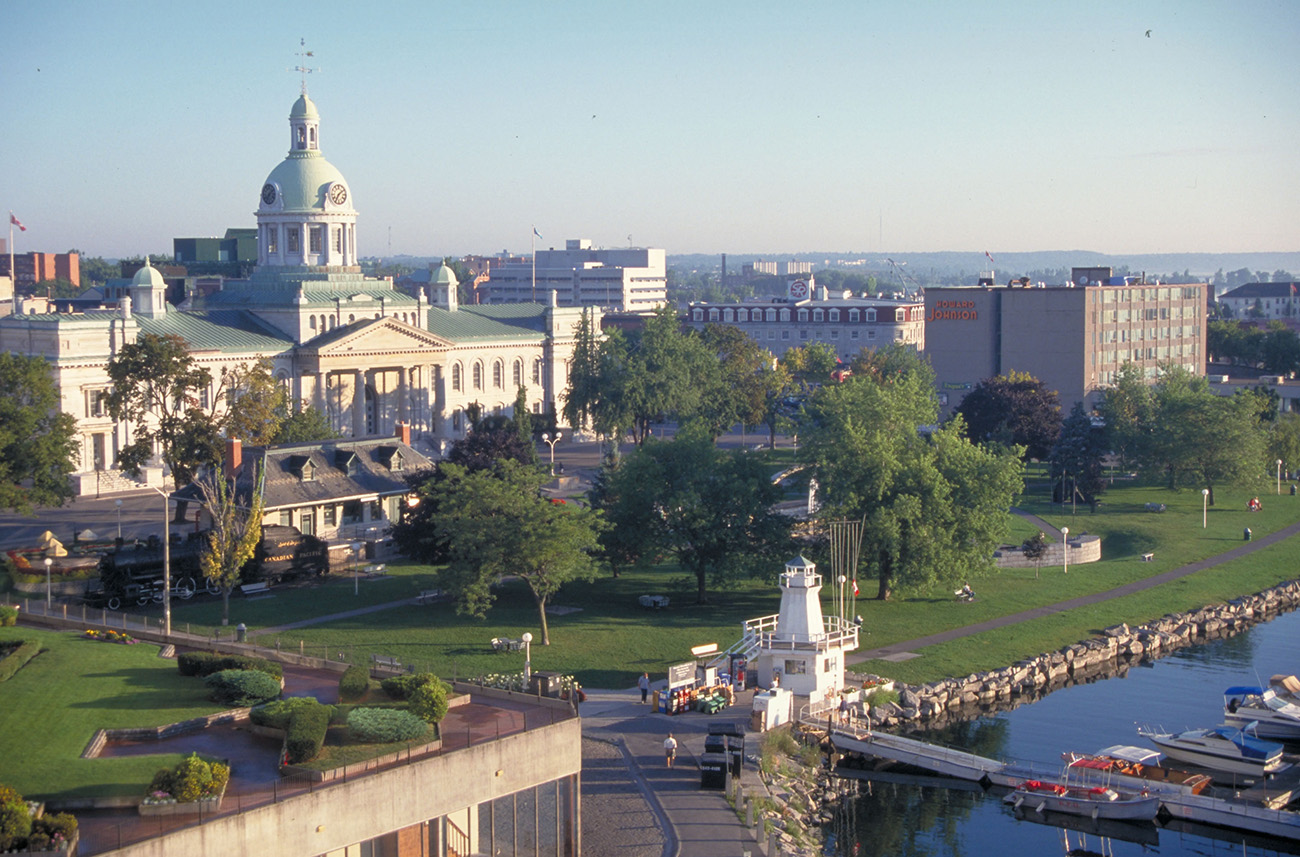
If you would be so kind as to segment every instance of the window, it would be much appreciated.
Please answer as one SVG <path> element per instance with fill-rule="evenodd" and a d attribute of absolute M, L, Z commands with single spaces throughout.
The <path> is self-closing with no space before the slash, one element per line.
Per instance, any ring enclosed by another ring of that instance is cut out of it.
<path fill-rule="evenodd" d="M 806 674 L 807 670 L 805 661 L 801 659 L 786 659 L 784 673 L 788 675 Z"/>
<path fill-rule="evenodd" d="M 306 141 L 305 128 L 301 127 L 297 128 L 297 147 L 300 151 L 306 148 Z"/>
<path fill-rule="evenodd" d="M 309 236 L 310 252 L 319 253 L 322 248 L 322 239 L 321 235 L 324 227 L 309 227 Z"/>
<path fill-rule="evenodd" d="M 902 322 L 906 320 L 906 314 L 904 309 L 900 308 L 895 310 L 895 322 Z"/>
<path fill-rule="evenodd" d="M 504 384 L 504 369 L 502 361 L 498 360 L 494 362 L 492 370 L 493 374 L 493 382 L 494 388 L 499 389 L 503 388 Z"/>
<path fill-rule="evenodd" d="M 807 329 L 801 329 L 799 332 L 799 338 L 802 340 L 807 340 L 809 337 L 809 333 Z"/>
<path fill-rule="evenodd" d="M 788 341 L 790 338 L 790 330 L 781 330 L 781 339 L 784 341 Z M 769 332 L 769 339 L 772 338 L 775 332 Z"/>
<path fill-rule="evenodd" d="M 277 244 L 278 226 L 272 225 L 267 228 L 267 247 L 268 253 L 273 254 L 277 252 Z"/>
<path fill-rule="evenodd" d="M 833 309 L 829 311 L 829 321 L 834 322 L 840 322 L 840 311 L 837 309 Z"/>
<path fill-rule="evenodd" d="M 292 526 L 292 510 L 282 510 L 279 514 L 279 521 L 281 526 Z"/>
<path fill-rule="evenodd" d="M 342 236 L 342 230 L 338 227 L 334 227 L 332 230 L 332 236 L 333 252 L 341 254 Z"/>
<path fill-rule="evenodd" d="M 803 308 L 798 310 L 797 317 L 798 322 L 808 322 L 808 310 Z"/>
<path fill-rule="evenodd" d="M 483 370 L 483 366 L 481 362 L 477 362 L 473 365 L 472 372 L 472 385 L 474 390 L 482 390 L 484 381 Z"/>
<path fill-rule="evenodd" d="M 824 322 L 824 311 L 820 309 L 816 309 L 813 314 L 813 318 L 814 322 Z"/>
<path fill-rule="evenodd" d="M 304 535 L 314 535 L 315 531 L 314 523 L 315 521 L 314 511 L 308 510 L 303 512 L 300 518 L 300 532 Z"/>
<path fill-rule="evenodd" d="M 779 317 L 780 321 L 785 322 L 789 322 L 791 319 L 791 313 L 789 309 L 780 309 L 779 312 Z"/>
<path fill-rule="evenodd" d="M 542 381 L 542 359 L 535 359 L 533 363 L 532 375 L 533 383 L 541 385 Z"/>
<path fill-rule="evenodd" d="M 860 320 L 860 313 L 858 309 L 851 309 L 849 312 L 849 323 L 858 323 Z"/>
<path fill-rule="evenodd" d="M 317 320 L 316 316 L 309 316 L 309 326 L 312 331 L 317 331 Z"/>
<path fill-rule="evenodd" d="M 453 391 L 459 392 L 463 389 L 462 366 L 458 362 L 452 365 L 452 387 Z"/>
<path fill-rule="evenodd" d="M 323 525 L 327 527 L 332 527 L 337 525 L 337 507 L 331 505 L 323 507 Z"/>
<path fill-rule="evenodd" d="M 108 394 L 108 390 L 92 390 L 88 392 L 88 405 L 87 412 L 90 417 L 97 418 L 105 417 L 107 413 L 105 398 Z"/>
<path fill-rule="evenodd" d="M 728 308 L 723 310 L 723 321 L 729 323 L 734 322 L 734 311 L 730 308 Z"/>
<path fill-rule="evenodd" d="M 517 388 L 523 384 L 523 367 L 522 360 L 516 359 L 513 364 L 512 371 L 512 377 L 513 385 Z"/>
<path fill-rule="evenodd" d="M 700 308 L 695 308 L 692 313 L 693 319 L 694 321 L 701 322 L 704 320 L 704 311 Z"/>
<path fill-rule="evenodd" d="M 777 317 L 776 310 L 772 308 L 765 309 L 765 320 L 769 322 L 776 321 Z"/>
<path fill-rule="evenodd" d="M 463 410 L 459 409 L 454 410 L 452 417 L 452 425 L 453 431 L 459 432 L 461 430 Z"/>
<path fill-rule="evenodd" d="M 287 250 L 292 253 L 299 251 L 299 232 L 297 227 L 289 227 L 287 230 Z"/>
<path fill-rule="evenodd" d="M 868 308 L 866 311 L 866 321 L 870 323 L 877 321 L 877 310 L 874 308 Z"/>
<path fill-rule="evenodd" d="M 708 313 L 709 321 L 712 322 L 717 322 L 719 319 L 719 310 L 716 308 L 710 308 Z"/>

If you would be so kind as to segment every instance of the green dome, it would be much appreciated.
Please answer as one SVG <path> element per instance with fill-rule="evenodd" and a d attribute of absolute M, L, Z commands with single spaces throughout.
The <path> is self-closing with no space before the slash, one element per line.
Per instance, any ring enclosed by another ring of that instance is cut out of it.
<path fill-rule="evenodd" d="M 290 119 L 308 118 L 315 119 L 319 119 L 319 115 L 313 102 L 304 94 L 297 99 L 291 110 Z"/>
<path fill-rule="evenodd" d="M 282 211 L 323 211 L 325 207 L 326 191 L 332 184 L 339 183 L 347 186 L 345 179 L 339 171 L 317 152 L 296 152 L 291 154 L 271 172 L 266 181 L 278 185 L 283 203 Z M 350 189 L 347 205 L 350 209 L 351 203 Z"/>
<path fill-rule="evenodd" d="M 444 263 L 436 271 L 433 281 L 435 285 L 444 286 L 454 286 L 458 285 L 458 281 L 452 269 Z"/>
<path fill-rule="evenodd" d="M 147 257 L 146 258 L 145 265 L 137 271 L 133 278 L 132 282 L 133 286 L 146 286 L 152 288 L 165 288 L 166 284 L 160 272 L 149 264 Z"/>

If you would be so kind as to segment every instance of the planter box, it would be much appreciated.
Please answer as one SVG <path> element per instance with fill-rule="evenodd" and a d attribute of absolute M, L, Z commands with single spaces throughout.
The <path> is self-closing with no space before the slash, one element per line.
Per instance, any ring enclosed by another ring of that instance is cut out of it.
<path fill-rule="evenodd" d="M 222 794 L 192 802 L 148 804 L 143 802 L 139 805 L 138 809 L 140 816 L 167 816 L 207 814 L 214 813 L 220 810 L 224 796 L 224 789 Z"/>

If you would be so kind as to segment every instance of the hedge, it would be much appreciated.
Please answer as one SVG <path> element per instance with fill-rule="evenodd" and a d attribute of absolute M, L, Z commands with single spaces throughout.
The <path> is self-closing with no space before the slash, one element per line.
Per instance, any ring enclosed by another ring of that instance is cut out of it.
<path fill-rule="evenodd" d="M 288 763 L 300 763 L 309 761 L 319 755 L 324 744 L 332 710 L 331 706 L 317 704 L 316 706 L 306 705 L 295 711 L 288 724 L 285 743 Z"/>
<path fill-rule="evenodd" d="M 350 701 L 359 699 L 365 695 L 369 688 L 369 674 L 365 667 L 358 665 L 352 665 L 347 668 L 340 678 L 339 685 L 339 691 L 340 699 L 344 701 Z"/>
<path fill-rule="evenodd" d="M 279 681 L 263 672 L 252 670 L 227 669 L 207 676 L 205 682 L 211 692 L 212 699 L 218 703 L 236 706 L 249 706 L 280 697 L 281 689 Z"/>
<path fill-rule="evenodd" d="M 312 707 L 320 707 L 331 708 L 323 705 L 313 697 L 292 697 L 273 701 L 254 707 L 250 713 L 250 719 L 253 724 L 287 731 L 292 718 L 302 709 Z"/>
<path fill-rule="evenodd" d="M 0 605 L 0 627 L 17 625 L 16 624 L 19 611 L 18 607 L 9 605 Z"/>
<path fill-rule="evenodd" d="M 421 737 L 427 733 L 429 725 L 418 716 L 408 711 L 383 708 L 357 708 L 350 712 L 347 719 L 348 728 L 353 738 L 364 743 L 390 743 L 402 741 L 410 741 Z"/>
<path fill-rule="evenodd" d="M 0 683 L 11 677 L 29 661 L 40 652 L 39 642 L 34 641 L 25 641 L 0 661 Z"/>
<path fill-rule="evenodd" d="M 432 673 L 425 672 L 412 675 L 408 675 L 385 679 L 381 681 L 381 687 L 385 694 L 396 700 L 408 700 L 415 689 L 421 686 L 438 680 L 436 676 Z"/>
<path fill-rule="evenodd" d="M 282 664 L 274 661 L 255 657 L 214 652 L 186 652 L 177 655 L 177 666 L 181 675 L 203 677 L 225 670 L 255 670 L 269 675 L 278 680 L 283 678 Z"/>

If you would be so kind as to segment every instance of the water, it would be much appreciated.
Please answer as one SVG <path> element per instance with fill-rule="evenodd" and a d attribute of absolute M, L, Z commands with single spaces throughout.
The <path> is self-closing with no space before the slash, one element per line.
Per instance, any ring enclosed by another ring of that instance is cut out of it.
<path fill-rule="evenodd" d="M 1035 703 L 943 730 L 931 738 L 984 755 L 1031 761 L 1059 771 L 1061 753 L 1068 751 L 1093 752 L 1114 744 L 1150 745 L 1136 734 L 1138 723 L 1180 729 L 1218 725 L 1222 720 L 1223 690 L 1230 685 L 1266 683 L 1271 675 L 1300 673 L 1300 614 L 1299 610 L 1231 638 L 1183 649 L 1161 660 L 1130 669 L 1126 675 L 1058 691 Z M 1238 832 L 1212 829 L 1179 830 L 1121 825 L 1099 832 L 1086 822 L 1087 833 L 1016 818 L 998 795 L 907 783 L 862 782 L 861 794 L 836 824 L 843 833 L 855 829 L 861 857 L 1005 857 L 1024 854 L 1191 855 L 1247 855 L 1300 854 L 1300 844 L 1255 839 Z"/>

